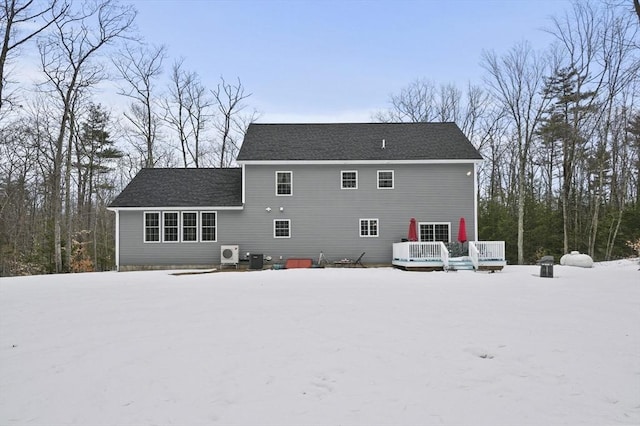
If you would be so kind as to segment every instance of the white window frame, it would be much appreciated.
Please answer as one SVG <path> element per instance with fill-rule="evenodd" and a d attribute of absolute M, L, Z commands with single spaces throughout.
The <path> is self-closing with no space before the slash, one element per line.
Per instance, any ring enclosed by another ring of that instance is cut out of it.
<path fill-rule="evenodd" d="M 142 219 L 143 223 L 143 242 L 153 244 L 162 242 L 162 216 L 160 211 L 144 211 Z M 157 215 L 158 221 L 158 226 L 157 224 L 158 232 L 158 240 L 147 240 L 147 223 L 146 219 L 148 214 L 153 214 Z"/>
<path fill-rule="evenodd" d="M 433 231 L 434 237 L 434 239 L 436 235 L 435 230 L 435 226 L 438 225 L 446 225 L 448 228 L 448 241 L 444 241 L 444 243 L 450 243 L 451 241 L 451 233 L 452 231 L 451 222 L 419 222 L 418 225 L 418 235 L 419 241 L 432 242 L 436 242 L 436 240 L 431 241 L 427 241 L 423 240 L 422 239 L 421 227 L 427 225 L 432 226 L 434 227 Z"/>
<path fill-rule="evenodd" d="M 285 238 L 291 238 L 292 231 L 291 230 L 291 220 L 289 219 L 274 219 L 273 222 L 273 237 L 276 238 L 280 239 Z M 285 222 L 287 223 L 287 227 L 288 235 L 286 236 L 280 236 L 276 235 L 277 223 L 280 222 Z"/>
<path fill-rule="evenodd" d="M 278 196 L 292 196 L 293 194 L 293 172 L 291 171 L 276 171 L 275 174 L 275 195 Z M 290 189 L 290 193 L 288 194 L 280 194 L 278 184 L 279 186 L 278 179 L 279 174 L 289 174 L 290 178 L 290 184 L 289 182 Z"/>
<path fill-rule="evenodd" d="M 197 211 L 181 211 L 180 214 L 181 223 L 180 224 L 180 241 L 186 243 L 197 243 L 199 240 L 199 215 Z M 185 222 L 184 217 L 187 214 L 195 214 L 195 240 L 185 240 L 184 235 L 185 226 Z"/>
<path fill-rule="evenodd" d="M 161 237 L 163 243 L 179 243 L 180 241 L 180 212 L 178 211 L 162 211 L 162 218 Z M 167 227 L 165 223 L 165 214 L 175 214 L 177 223 L 175 227 L 176 229 L 176 240 L 166 240 L 166 236 L 165 231 Z"/>
<path fill-rule="evenodd" d="M 395 174 L 394 170 L 378 170 L 377 173 L 377 189 L 387 190 L 388 189 L 394 189 L 395 187 Z M 381 187 L 380 184 L 380 174 L 383 173 L 391 173 L 391 186 L 389 187 Z"/>
<path fill-rule="evenodd" d="M 380 233 L 380 222 L 378 218 L 360 218 L 358 222 L 358 232 L 360 237 L 365 238 L 375 238 L 379 237 Z M 376 234 L 374 235 L 371 234 L 371 222 L 375 220 L 376 226 Z M 363 235 L 362 231 L 362 227 L 363 221 L 367 221 L 367 235 Z"/>
<path fill-rule="evenodd" d="M 199 217 L 199 225 L 198 229 L 199 233 L 199 241 L 203 243 L 213 243 L 217 242 L 218 230 L 218 216 L 217 211 L 201 211 Z M 205 214 L 213 214 L 215 219 L 215 225 L 213 226 L 214 234 L 214 240 L 205 240 L 203 235 L 204 221 L 202 218 Z"/>
<path fill-rule="evenodd" d="M 342 170 L 340 174 L 340 181 L 341 189 L 348 190 L 353 190 L 358 189 L 358 171 L 356 170 Z M 346 173 L 354 173 L 355 175 L 355 186 L 353 187 L 345 187 L 344 184 L 344 174 Z"/>

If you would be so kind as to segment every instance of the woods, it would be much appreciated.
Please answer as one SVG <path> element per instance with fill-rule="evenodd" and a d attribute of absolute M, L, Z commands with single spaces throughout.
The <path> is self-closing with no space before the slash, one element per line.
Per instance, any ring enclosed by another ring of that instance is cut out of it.
<path fill-rule="evenodd" d="M 75 2 L 60 0 L 1 0 L 0 15 L 0 275 L 108 270 L 114 268 L 114 219 L 105 207 L 142 167 L 226 167 L 233 165 L 246 127 L 260 115 L 250 107 L 251 95 L 239 77 L 220 77 L 215 87 L 206 87 L 199 73 L 187 67 L 187 58 L 170 58 L 167 47 L 148 42 L 135 30 L 136 10 L 125 2 L 106 0 Z M 574 249 L 588 254 L 598 261 L 633 255 L 640 238 L 640 20 L 631 1 L 576 1 L 561 15 L 550 18 L 546 30 L 555 42 L 541 50 L 516 39 L 510 49 L 500 53 L 487 48 L 478 59 L 485 78 L 464 87 L 428 79 L 429 70 L 416 70 L 416 79 L 389 98 L 389 108 L 374 115 L 373 121 L 455 121 L 487 160 L 479 168 L 479 239 L 506 241 L 509 263 L 532 263 L 544 255 L 559 256 Z M 33 83 L 24 76 L 24 52 L 37 52 L 38 69 L 29 71 L 36 76 Z M 113 99 L 102 95 L 110 83 L 124 107 L 119 111 Z"/>

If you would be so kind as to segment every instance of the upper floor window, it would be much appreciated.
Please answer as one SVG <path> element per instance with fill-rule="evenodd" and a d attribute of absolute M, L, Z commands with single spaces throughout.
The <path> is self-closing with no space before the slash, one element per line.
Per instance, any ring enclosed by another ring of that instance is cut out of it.
<path fill-rule="evenodd" d="M 360 219 L 360 237 L 377 237 L 379 230 L 378 223 L 378 219 Z"/>
<path fill-rule="evenodd" d="M 446 243 L 450 242 L 450 223 L 419 223 L 419 234 L 420 241 L 431 242 L 436 242 L 440 241 Z"/>
<path fill-rule="evenodd" d="M 178 212 L 163 212 L 163 227 L 164 231 L 163 236 L 163 242 L 178 242 L 178 228 L 179 230 L 178 219 L 179 215 Z"/>
<path fill-rule="evenodd" d="M 291 223 L 290 219 L 275 219 L 274 222 L 274 238 L 291 238 Z"/>
<path fill-rule="evenodd" d="M 358 185 L 357 184 L 357 171 L 342 171 L 341 174 L 341 189 L 357 189 Z"/>
<path fill-rule="evenodd" d="M 182 212 L 182 241 L 187 242 L 196 242 L 198 237 L 198 232 L 197 234 L 198 226 L 198 222 L 197 220 L 198 216 L 197 212 Z"/>
<path fill-rule="evenodd" d="M 201 212 L 201 241 L 206 242 L 211 242 L 216 241 L 217 237 L 216 233 L 217 225 L 217 216 L 215 212 Z"/>
<path fill-rule="evenodd" d="M 378 189 L 394 189 L 394 170 L 380 170 L 377 172 L 378 178 Z"/>
<path fill-rule="evenodd" d="M 160 242 L 160 212 L 145 212 L 144 217 L 144 242 Z"/>
<path fill-rule="evenodd" d="M 287 196 L 292 195 L 292 171 L 277 171 L 276 174 L 276 195 L 283 196 Z"/>

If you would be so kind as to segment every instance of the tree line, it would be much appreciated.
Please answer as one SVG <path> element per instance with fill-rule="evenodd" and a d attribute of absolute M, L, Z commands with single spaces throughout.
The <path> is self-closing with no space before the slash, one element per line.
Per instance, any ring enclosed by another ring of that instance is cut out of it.
<path fill-rule="evenodd" d="M 258 118 L 258 113 L 248 107 L 249 94 L 239 78 L 228 80 L 221 76 L 215 88 L 206 87 L 198 73 L 187 68 L 184 57 L 169 62 L 167 46 L 149 44 L 135 30 L 136 11 L 132 6 L 112 0 L 93 0 L 79 3 L 66 0 L 2 0 L 0 7 L 2 45 L 0 53 L 0 275 L 108 270 L 114 267 L 114 218 L 105 207 L 142 167 L 225 167 L 233 165 L 248 124 Z M 372 117 L 377 121 L 455 121 L 487 160 L 479 167 L 479 239 L 505 240 L 511 263 L 531 263 L 544 254 L 560 255 L 574 249 L 588 253 L 598 260 L 629 256 L 640 238 L 640 111 L 638 107 L 638 78 L 640 62 L 639 16 L 634 15 L 632 2 L 576 2 L 561 16 L 551 18 L 548 30 L 556 42 L 541 51 L 524 42 L 515 43 L 508 52 L 484 51 L 479 61 L 484 70 L 484 81 L 461 88 L 419 77 L 389 99 L 390 107 Z M 96 101 L 106 82 L 116 82 L 119 96 L 127 100 L 126 110 L 114 112 L 110 106 Z M 36 84 L 21 81 L 24 51 L 37 51 Z"/>

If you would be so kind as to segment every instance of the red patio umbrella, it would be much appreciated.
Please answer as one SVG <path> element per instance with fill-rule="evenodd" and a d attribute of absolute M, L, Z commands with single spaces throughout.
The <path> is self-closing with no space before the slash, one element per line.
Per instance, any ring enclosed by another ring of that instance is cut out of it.
<path fill-rule="evenodd" d="M 459 242 L 465 244 L 463 243 L 467 242 L 467 237 L 465 219 L 461 216 L 459 223 L 458 240 Z"/>
<path fill-rule="evenodd" d="M 408 240 L 411 241 L 418 241 L 416 220 L 415 218 L 411 218 L 408 233 Z"/>

